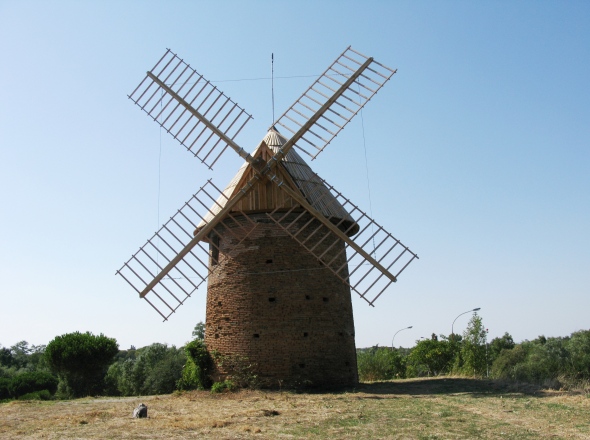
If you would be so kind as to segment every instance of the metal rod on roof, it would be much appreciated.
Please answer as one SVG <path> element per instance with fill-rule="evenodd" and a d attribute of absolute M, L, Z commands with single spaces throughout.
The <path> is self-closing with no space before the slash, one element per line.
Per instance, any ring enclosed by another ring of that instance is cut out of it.
<path fill-rule="evenodd" d="M 273 125 L 275 120 L 274 118 L 275 114 L 274 97 L 274 53 L 271 53 L 271 85 L 272 105 L 272 123 Z"/>

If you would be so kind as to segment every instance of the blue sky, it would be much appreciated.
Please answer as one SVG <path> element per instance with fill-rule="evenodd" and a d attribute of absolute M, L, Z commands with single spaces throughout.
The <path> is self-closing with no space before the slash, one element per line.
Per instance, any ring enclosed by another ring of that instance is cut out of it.
<path fill-rule="evenodd" d="M 396 335 L 395 345 L 411 346 L 421 337 L 450 332 L 453 320 L 460 313 L 478 306 L 491 339 L 507 331 L 518 341 L 544 336 L 563 336 L 587 327 L 590 304 L 590 151 L 590 5 L 586 2 L 464 2 L 308 1 L 292 2 L 20 1 L 0 0 L 0 343 L 6 347 L 22 339 L 41 345 L 60 334 L 79 330 L 115 336 L 122 348 L 158 342 L 180 345 L 189 340 L 193 326 L 205 318 L 205 291 L 198 293 L 166 324 L 113 273 L 209 178 L 223 187 L 242 163 L 230 150 L 211 173 L 126 98 L 168 47 L 172 49 L 255 117 L 238 139 L 245 148 L 254 148 L 271 123 L 270 56 L 275 53 L 275 112 L 280 115 L 348 45 L 399 71 L 311 166 L 420 256 L 372 308 L 354 299 L 357 346 L 388 345 L 395 331 L 412 324 L 413 328 Z M 455 323 L 456 332 L 464 330 L 469 314 Z"/>

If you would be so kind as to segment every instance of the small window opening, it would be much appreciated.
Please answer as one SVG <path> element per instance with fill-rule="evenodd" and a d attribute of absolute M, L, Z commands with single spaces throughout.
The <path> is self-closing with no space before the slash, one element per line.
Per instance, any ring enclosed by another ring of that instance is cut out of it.
<path fill-rule="evenodd" d="M 305 295 L 305 299 L 308 300 L 312 299 L 311 298 L 309 295 Z"/>
<path fill-rule="evenodd" d="M 323 297 L 323 302 L 329 302 L 329 298 L 325 297 Z"/>
<path fill-rule="evenodd" d="M 339 336 L 344 336 L 344 333 L 343 332 L 339 332 Z"/>
<path fill-rule="evenodd" d="M 215 339 L 218 339 L 219 338 L 219 334 L 215 334 Z"/>
<path fill-rule="evenodd" d="M 308 332 L 304 332 L 303 335 L 304 337 L 308 337 Z"/>
<path fill-rule="evenodd" d="M 300 363 L 299 366 L 301 368 L 305 368 L 305 364 L 304 363 Z"/>
<path fill-rule="evenodd" d="M 345 362 L 345 366 L 350 366 L 350 364 L 347 360 L 347 362 Z"/>
<path fill-rule="evenodd" d="M 222 302 L 220 301 L 218 301 L 218 306 L 222 306 Z"/>
<path fill-rule="evenodd" d="M 274 297 L 269 297 L 268 300 L 270 302 L 275 302 L 276 300 L 276 298 Z"/>
<path fill-rule="evenodd" d="M 266 262 L 266 264 L 270 264 L 274 262 L 273 261 L 272 259 L 267 259 Z"/>
<path fill-rule="evenodd" d="M 255 338 L 259 338 L 259 334 L 253 334 L 254 339 Z"/>

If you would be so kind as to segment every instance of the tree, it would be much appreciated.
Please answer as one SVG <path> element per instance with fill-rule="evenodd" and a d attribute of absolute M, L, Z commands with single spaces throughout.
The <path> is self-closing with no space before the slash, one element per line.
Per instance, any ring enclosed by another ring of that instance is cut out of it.
<path fill-rule="evenodd" d="M 455 343 L 447 340 L 424 339 L 419 341 L 409 354 L 407 362 L 407 375 L 410 376 L 438 375 L 449 371 L 451 367 L 451 362 L 454 356 L 454 351 Z"/>
<path fill-rule="evenodd" d="M 137 350 L 134 357 L 121 358 L 109 367 L 106 380 L 107 390 L 110 394 L 121 394 L 125 396 L 148 395 L 172 393 L 176 388 L 177 383 L 181 377 L 183 368 L 187 360 L 183 351 L 174 346 L 169 347 L 165 344 L 155 343 Z"/>
<path fill-rule="evenodd" d="M 583 331 L 574 332 L 566 343 L 566 347 L 569 353 L 568 372 L 570 376 L 576 379 L 590 379 L 590 330 L 581 330 Z"/>
<path fill-rule="evenodd" d="M 489 363 L 493 364 L 503 350 L 509 350 L 514 348 L 515 344 L 511 335 L 506 331 L 503 336 L 492 339 L 489 345 Z"/>
<path fill-rule="evenodd" d="M 205 336 L 205 324 L 201 321 L 197 323 L 192 333 L 192 337 L 198 340 L 204 340 Z"/>
<path fill-rule="evenodd" d="M 475 311 L 464 333 L 461 350 L 461 355 L 462 365 L 458 368 L 465 374 L 472 375 L 484 375 L 487 370 L 486 345 L 487 337 L 487 332 L 483 325 L 482 319 Z"/>
<path fill-rule="evenodd" d="M 47 346 L 45 352 L 45 358 L 52 371 L 56 373 L 60 381 L 59 388 L 60 394 L 65 397 L 77 397 L 100 394 L 104 386 L 104 376 L 109 365 L 118 352 L 118 345 L 115 339 L 109 338 L 101 334 L 96 336 L 88 332 L 84 333 L 77 332 L 55 337 Z"/>

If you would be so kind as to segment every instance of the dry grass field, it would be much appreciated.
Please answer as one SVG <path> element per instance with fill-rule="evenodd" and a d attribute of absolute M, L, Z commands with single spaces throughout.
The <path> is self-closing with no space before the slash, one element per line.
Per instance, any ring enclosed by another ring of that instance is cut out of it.
<path fill-rule="evenodd" d="M 314 438 L 339 439 L 367 438 L 410 439 L 590 439 L 590 395 L 505 386 L 494 382 L 457 378 L 444 378 L 363 384 L 356 389 L 338 393 L 299 394 L 288 392 L 251 391 L 214 395 L 207 392 L 190 392 L 170 395 L 135 398 L 88 398 L 69 401 L 17 401 L 0 404 L 0 437 L 8 439 L 127 439 L 180 439 L 203 438 L 226 439 Z M 149 419 L 131 419 L 133 407 L 142 402 L 149 407 Z"/>

